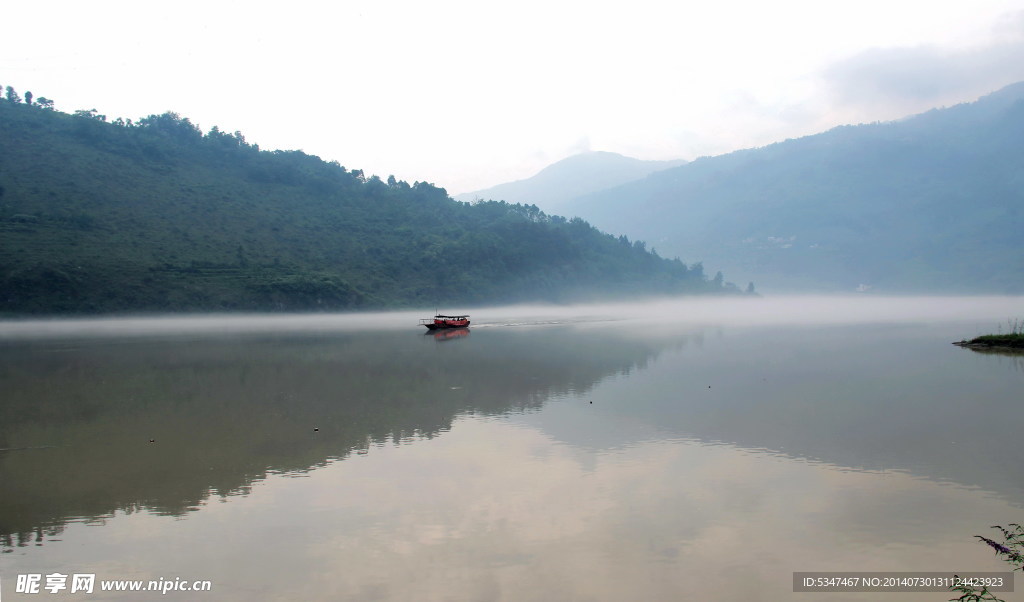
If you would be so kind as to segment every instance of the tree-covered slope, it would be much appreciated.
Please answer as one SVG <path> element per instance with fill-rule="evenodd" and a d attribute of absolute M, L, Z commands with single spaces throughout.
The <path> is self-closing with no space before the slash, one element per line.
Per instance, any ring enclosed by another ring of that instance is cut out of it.
<path fill-rule="evenodd" d="M 545 215 L 535 207 L 496 202 L 459 203 L 433 185 L 372 177 L 297 151 L 262 151 L 238 133 L 202 132 L 188 120 L 171 113 L 113 124 L 93 112 L 60 113 L 42 105 L 0 99 L 0 311 L 6 314 L 123 311 L 333 309 L 576 299 L 594 296 L 723 291 L 719 281 L 709 281 L 699 268 L 656 256 L 639 244 L 599 232 L 584 221 Z"/>
<path fill-rule="evenodd" d="M 645 180 L 579 199 L 564 211 L 583 216 L 600 228 L 646 239 L 660 250 L 720 266 L 735 278 L 756 280 L 766 290 L 785 288 L 852 291 L 859 287 L 883 291 L 1024 293 L 1024 230 L 1021 226 L 1024 192 L 1024 84 L 1016 84 L 973 103 L 933 111 L 895 122 L 841 127 L 816 135 L 717 157 L 702 158 L 684 166 L 653 174 Z"/>

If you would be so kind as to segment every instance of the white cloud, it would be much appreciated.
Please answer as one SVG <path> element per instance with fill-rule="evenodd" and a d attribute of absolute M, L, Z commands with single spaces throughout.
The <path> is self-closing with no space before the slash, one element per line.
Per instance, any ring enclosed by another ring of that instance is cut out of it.
<path fill-rule="evenodd" d="M 951 48 L 933 44 L 905 47 L 871 48 L 829 66 L 823 73 L 823 81 L 834 112 L 862 119 L 883 116 L 893 118 L 939 106 L 953 104 L 980 96 L 1004 86 L 1024 79 L 1024 11 L 1003 16 L 994 26 L 991 39 L 984 44 Z"/>
<path fill-rule="evenodd" d="M 925 1 L 724 0 L 716 3 L 525 1 L 510 5 L 457 0 L 438 4 L 398 0 L 363 3 L 299 0 L 289 3 L 181 0 L 172 6 L 108 0 L 87 3 L 56 0 L 45 3 L 17 2 L 5 8 L 0 83 L 52 98 L 63 111 L 94 107 L 108 116 L 137 117 L 173 109 L 204 127 L 240 130 L 263 148 L 297 148 L 372 173 L 433 182 L 457 193 L 525 177 L 581 148 L 614 151 L 645 159 L 694 158 L 813 133 L 854 118 L 868 120 L 899 117 L 894 112 L 926 109 L 928 103 L 966 101 L 1021 76 L 1020 0 L 979 0 L 969 3 Z"/>

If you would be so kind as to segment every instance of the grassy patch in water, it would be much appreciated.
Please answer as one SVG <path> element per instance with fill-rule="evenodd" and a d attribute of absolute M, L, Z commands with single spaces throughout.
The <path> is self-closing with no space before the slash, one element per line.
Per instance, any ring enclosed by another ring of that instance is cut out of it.
<path fill-rule="evenodd" d="M 1007 320 L 1007 332 L 1003 333 L 1002 325 L 1000 325 L 997 334 L 992 334 L 982 335 L 969 340 L 962 340 L 954 344 L 965 347 L 978 348 L 1001 348 L 1020 349 L 1024 350 L 1024 321 L 1018 319 L 1013 320 Z"/>
<path fill-rule="evenodd" d="M 997 334 L 983 335 L 966 342 L 971 345 L 999 347 L 1024 348 L 1024 333 L 1011 333 L 1009 334 Z"/>

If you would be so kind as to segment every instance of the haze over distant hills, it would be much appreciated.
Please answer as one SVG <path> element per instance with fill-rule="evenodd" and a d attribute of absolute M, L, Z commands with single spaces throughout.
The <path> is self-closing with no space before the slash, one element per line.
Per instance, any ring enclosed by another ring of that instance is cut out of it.
<path fill-rule="evenodd" d="M 530 178 L 502 184 L 487 189 L 455 195 L 456 200 L 471 202 L 477 200 L 504 200 L 514 203 L 534 204 L 544 211 L 558 213 L 567 201 L 577 197 L 641 179 L 654 172 L 685 164 L 685 160 L 649 161 L 632 158 L 611 152 L 593 151 L 570 156 L 545 168 Z"/>
<path fill-rule="evenodd" d="M 566 215 L 578 215 L 610 233 L 645 239 L 663 256 L 680 256 L 726 272 L 738 282 L 756 281 L 761 291 L 799 290 L 838 291 L 1023 293 L 1024 285 L 1024 81 L 969 103 L 935 110 L 893 122 L 839 127 L 824 133 L 721 156 L 701 158 L 686 165 L 654 173 L 644 179 L 576 198 L 561 207 Z"/>

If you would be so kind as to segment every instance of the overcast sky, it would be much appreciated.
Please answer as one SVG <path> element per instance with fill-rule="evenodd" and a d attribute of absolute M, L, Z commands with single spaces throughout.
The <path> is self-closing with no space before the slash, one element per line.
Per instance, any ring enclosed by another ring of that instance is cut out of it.
<path fill-rule="evenodd" d="M 0 13 L 0 84 L 54 99 L 58 110 L 95 109 L 113 119 L 175 111 L 206 129 L 238 130 L 263 149 L 297 149 L 384 177 L 428 181 L 456 194 L 530 176 L 549 164 L 584 150 L 610 151 L 644 159 L 693 159 L 822 131 L 839 124 L 893 119 L 933 107 L 967 101 L 1024 78 L 1024 0 L 719 0 L 699 3 L 662 0 L 520 0 L 516 2 L 395 0 L 238 2 L 181 0 L 166 3 L 63 0 L 36 2 L 8 1 Z"/>

